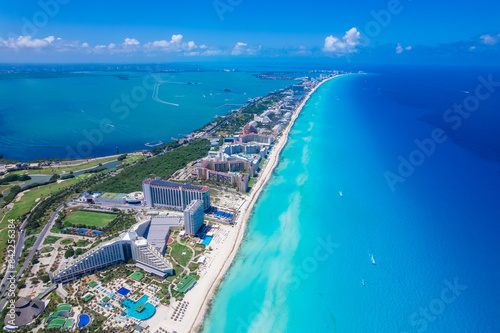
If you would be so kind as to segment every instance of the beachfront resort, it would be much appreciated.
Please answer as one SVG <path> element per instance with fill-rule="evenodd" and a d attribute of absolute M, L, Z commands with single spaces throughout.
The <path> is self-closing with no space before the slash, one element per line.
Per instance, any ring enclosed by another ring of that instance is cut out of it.
<path fill-rule="evenodd" d="M 319 79 L 304 79 L 302 83 L 283 91 L 249 120 L 236 130 L 231 131 L 222 123 L 204 132 L 210 141 L 210 148 L 206 155 L 189 162 L 166 179 L 156 177 L 142 180 L 142 190 L 128 193 L 84 191 L 68 198 L 51 222 L 54 226 L 44 235 L 41 245 L 30 241 L 28 249 L 37 254 L 27 269 L 25 284 L 20 288 L 15 320 L 4 326 L 10 330 L 35 330 L 52 329 L 69 330 L 87 327 L 97 327 L 103 330 L 122 330 L 142 332 L 191 332 L 200 324 L 209 301 L 235 255 L 242 238 L 246 222 L 260 191 L 276 165 L 279 152 L 285 143 L 290 127 L 309 93 L 318 86 Z M 201 136 L 198 132 L 186 137 L 187 145 Z M 109 177 L 118 177 L 121 171 L 111 171 Z M 259 99 L 253 105 L 263 103 Z"/>

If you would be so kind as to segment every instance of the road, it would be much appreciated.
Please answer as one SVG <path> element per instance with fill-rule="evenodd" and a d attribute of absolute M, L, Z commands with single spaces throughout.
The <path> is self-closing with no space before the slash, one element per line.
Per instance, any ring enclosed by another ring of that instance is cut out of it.
<path fill-rule="evenodd" d="M 38 236 L 36 241 L 30 253 L 16 276 L 16 282 L 22 277 L 25 271 L 31 262 L 38 248 L 43 241 L 47 233 L 52 227 L 57 217 L 59 212 L 64 206 L 64 204 L 61 204 L 52 215 L 48 222 Z M 24 242 L 25 229 L 27 222 L 27 217 L 21 226 L 19 234 L 18 242 L 16 247 L 15 256 L 15 263 L 14 267 L 17 267 L 18 261 L 23 248 Z M 7 287 L 7 280 L 13 273 L 9 274 L 6 274 L 3 280 L 0 289 L 0 294 L 3 297 L 5 290 Z M 0 304 L 0 309 L 3 309 L 7 302 L 7 298 L 3 298 Z"/>

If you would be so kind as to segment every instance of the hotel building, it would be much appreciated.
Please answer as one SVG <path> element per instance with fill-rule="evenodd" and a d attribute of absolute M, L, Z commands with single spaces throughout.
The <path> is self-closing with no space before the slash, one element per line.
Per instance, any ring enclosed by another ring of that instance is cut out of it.
<path fill-rule="evenodd" d="M 118 263 L 125 262 L 134 261 L 136 266 L 147 272 L 163 278 L 169 275 L 173 275 L 173 267 L 171 263 L 163 257 L 167 240 L 170 233 L 170 228 L 182 228 L 182 223 L 180 223 L 180 218 L 169 218 L 169 222 L 163 217 L 159 217 L 134 225 L 129 231 L 122 234 L 113 240 L 103 243 L 74 259 L 71 259 L 64 265 L 51 274 L 51 278 L 54 283 L 67 283 L 82 276 Z"/>
<path fill-rule="evenodd" d="M 194 186 L 187 183 L 183 184 L 174 182 L 164 181 L 159 178 L 144 180 L 142 184 L 144 196 L 147 206 L 154 207 L 163 207 L 178 210 L 184 210 L 189 203 L 194 200 L 199 200 L 203 201 L 203 209 L 206 210 L 210 208 L 210 197 L 209 188 L 204 186 Z"/>
<path fill-rule="evenodd" d="M 192 236 L 196 235 L 197 232 L 203 224 L 204 216 L 203 201 L 199 200 L 194 200 L 188 205 L 184 211 L 184 225 L 186 233 Z"/>

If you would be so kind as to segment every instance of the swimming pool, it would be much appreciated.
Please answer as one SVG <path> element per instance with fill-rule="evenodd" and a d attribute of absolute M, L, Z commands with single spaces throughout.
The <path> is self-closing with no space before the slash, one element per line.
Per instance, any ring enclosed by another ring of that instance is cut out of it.
<path fill-rule="evenodd" d="M 126 296 L 129 292 L 130 294 L 130 290 L 127 289 L 123 287 L 121 288 L 116 292 L 118 293 L 124 296 Z"/>
<path fill-rule="evenodd" d="M 125 312 L 127 316 L 135 318 L 141 320 L 145 320 L 150 318 L 154 315 L 156 310 L 154 305 L 147 303 L 149 296 L 144 294 L 137 302 L 135 302 L 127 298 L 121 303 L 125 308 L 124 312 Z M 144 307 L 139 313 L 136 309 L 138 305 L 144 305 Z"/>
<path fill-rule="evenodd" d="M 213 238 L 213 236 L 205 236 L 205 237 L 202 242 L 201 244 L 204 245 L 209 245 L 211 241 Z"/>
<path fill-rule="evenodd" d="M 90 322 L 90 316 L 86 314 L 80 314 L 78 318 L 78 327 L 83 327 L 89 324 Z"/>

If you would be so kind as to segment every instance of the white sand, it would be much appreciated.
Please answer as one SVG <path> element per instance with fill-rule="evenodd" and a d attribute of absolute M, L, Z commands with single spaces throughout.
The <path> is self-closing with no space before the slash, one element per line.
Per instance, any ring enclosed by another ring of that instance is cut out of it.
<path fill-rule="evenodd" d="M 29 190 L 29 189 L 22 192 L 17 195 L 15 201 L 18 202 L 20 201 L 22 197 L 25 193 L 31 191 Z"/>
<path fill-rule="evenodd" d="M 287 141 L 289 133 L 294 123 L 303 107 L 309 98 L 316 89 L 329 79 L 327 79 L 318 84 L 306 97 L 294 113 L 290 122 L 282 135 L 274 145 L 265 167 L 261 174 L 255 183 L 250 194 L 240 210 L 240 214 L 236 218 L 237 225 L 233 228 L 227 227 L 230 232 L 223 243 L 215 244 L 211 243 L 212 250 L 207 265 L 206 273 L 200 279 L 193 289 L 186 294 L 184 301 L 189 303 L 189 307 L 184 316 L 181 322 L 171 320 L 169 315 L 163 324 L 170 329 L 180 333 L 185 332 L 195 332 L 199 330 L 211 300 L 237 253 L 243 238 L 247 223 L 253 208 L 263 188 L 272 175 L 274 169 L 278 163 L 280 154 Z M 172 307 L 170 307 L 169 314 L 173 312 Z M 150 322 L 156 322 L 154 316 Z M 157 325 L 152 324 L 152 328 L 156 328 Z M 175 306 L 178 304 L 174 303 L 171 305 Z M 165 320 L 164 316 L 161 320 Z"/>

